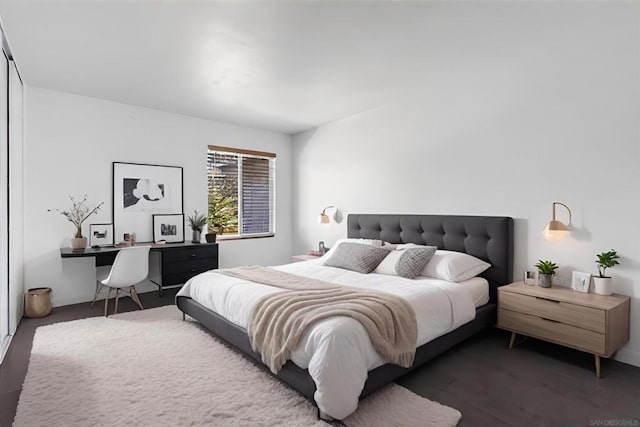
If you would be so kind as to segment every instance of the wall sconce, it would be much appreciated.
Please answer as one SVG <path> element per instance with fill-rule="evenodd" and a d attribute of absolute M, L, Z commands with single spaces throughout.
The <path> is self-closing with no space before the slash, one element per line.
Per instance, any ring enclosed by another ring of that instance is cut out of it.
<path fill-rule="evenodd" d="M 569 232 L 566 226 L 561 222 L 556 220 L 556 213 L 555 211 L 556 205 L 560 205 L 566 208 L 569 214 L 569 225 L 571 222 L 571 212 L 569 208 L 564 204 L 559 202 L 553 202 L 552 209 L 552 219 L 545 228 L 542 233 L 545 240 L 553 242 L 561 240 L 568 236 Z"/>
<path fill-rule="evenodd" d="M 329 215 L 326 214 L 327 209 L 333 209 L 336 211 L 330 216 L 332 217 L 334 216 L 338 209 L 334 206 L 329 206 L 325 208 L 324 208 L 320 215 L 318 217 L 318 222 L 322 224 L 326 224 L 330 223 L 330 219 Z"/>

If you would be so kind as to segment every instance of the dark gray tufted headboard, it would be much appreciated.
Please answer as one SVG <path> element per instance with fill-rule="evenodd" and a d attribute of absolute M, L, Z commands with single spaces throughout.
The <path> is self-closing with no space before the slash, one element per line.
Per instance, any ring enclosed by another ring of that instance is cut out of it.
<path fill-rule="evenodd" d="M 488 262 L 492 265 L 482 276 L 490 282 L 490 301 L 496 302 L 497 287 L 513 282 L 513 272 L 514 223 L 511 217 L 462 216 L 448 215 L 426 215 L 350 214 L 348 218 L 348 237 L 357 238 L 379 239 L 392 243 L 411 243 L 431 245 L 442 249 L 467 253 Z"/>

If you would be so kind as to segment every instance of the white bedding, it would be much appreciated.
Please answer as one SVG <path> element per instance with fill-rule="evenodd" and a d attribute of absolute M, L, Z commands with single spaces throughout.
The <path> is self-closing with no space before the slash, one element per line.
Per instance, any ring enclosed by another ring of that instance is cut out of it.
<path fill-rule="evenodd" d="M 458 283 L 466 289 L 467 289 L 473 299 L 474 305 L 477 308 L 488 303 L 489 301 L 489 285 L 487 280 L 478 276 L 463 282 Z"/>
<path fill-rule="evenodd" d="M 317 387 L 314 397 L 320 410 L 337 419 L 342 419 L 355 411 L 368 371 L 385 363 L 372 347 L 365 330 L 359 322 L 347 317 L 335 317 L 317 323 L 307 332 L 297 349 L 291 354 L 291 360 L 300 367 L 308 370 Z M 415 311 L 418 325 L 418 337 L 416 346 L 422 345 L 472 320 L 475 316 L 475 302 L 488 299 L 488 287 L 485 279 L 473 280 L 458 284 L 437 279 L 423 278 L 416 280 L 376 274 L 362 274 L 338 268 L 323 266 L 316 260 L 273 267 L 279 270 L 349 286 L 379 290 L 397 295 L 407 300 Z M 199 274 L 187 282 L 177 295 L 188 296 L 239 326 L 247 328 L 250 312 L 257 300 L 264 295 L 283 290 L 266 285 L 259 284 L 211 272 Z M 481 296 L 484 281 L 485 297 Z"/>

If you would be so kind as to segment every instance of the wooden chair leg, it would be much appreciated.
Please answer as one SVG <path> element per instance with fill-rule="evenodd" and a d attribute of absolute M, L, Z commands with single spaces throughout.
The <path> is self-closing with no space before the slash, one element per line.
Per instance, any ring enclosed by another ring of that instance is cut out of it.
<path fill-rule="evenodd" d="M 107 294 L 105 298 L 104 316 L 107 317 L 108 315 L 108 302 L 110 295 L 111 289 L 112 288 L 108 287 Z"/>
<path fill-rule="evenodd" d="M 101 291 L 104 286 L 100 282 L 96 281 L 96 288 L 93 300 L 92 299 L 91 307 L 93 307 L 96 301 L 98 295 Z"/>
<path fill-rule="evenodd" d="M 118 288 L 115 289 L 116 294 L 115 297 L 115 301 L 114 314 L 117 314 L 118 310 L 118 303 L 119 293 L 120 289 Z"/>
<path fill-rule="evenodd" d="M 144 309 L 138 294 L 137 293 L 134 286 L 131 286 L 130 289 L 130 293 L 135 303 L 139 306 L 141 310 Z"/>

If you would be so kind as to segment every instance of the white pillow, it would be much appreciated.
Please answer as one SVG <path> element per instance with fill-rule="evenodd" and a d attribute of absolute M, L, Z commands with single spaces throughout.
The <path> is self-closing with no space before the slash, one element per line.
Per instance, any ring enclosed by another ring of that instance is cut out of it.
<path fill-rule="evenodd" d="M 415 247 L 393 250 L 382 260 L 375 269 L 374 273 L 399 276 L 411 279 L 418 277 L 433 255 L 436 251 L 436 247 L 420 246 Z"/>
<path fill-rule="evenodd" d="M 420 275 L 444 280 L 452 282 L 461 282 L 473 278 L 488 269 L 491 265 L 466 253 L 443 250 L 437 250 L 428 263 Z"/>

